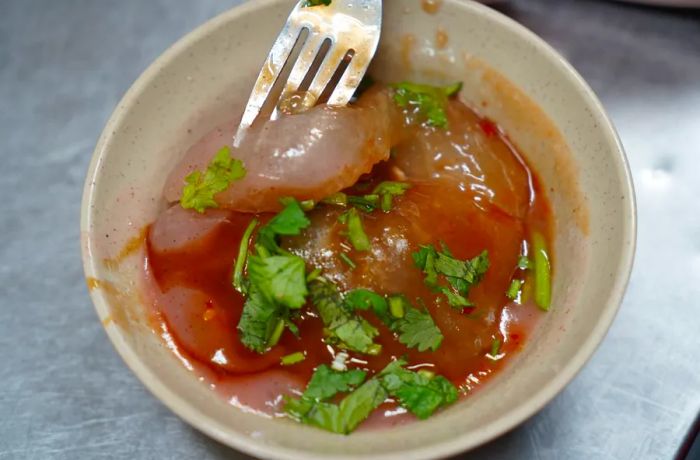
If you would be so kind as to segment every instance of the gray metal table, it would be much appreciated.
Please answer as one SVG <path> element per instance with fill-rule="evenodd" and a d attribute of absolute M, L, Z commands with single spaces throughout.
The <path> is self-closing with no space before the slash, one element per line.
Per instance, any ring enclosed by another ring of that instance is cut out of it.
<path fill-rule="evenodd" d="M 79 206 L 83 180 L 93 146 L 114 105 L 135 78 L 169 44 L 199 24 L 240 1 L 221 0 L 0 0 L 0 207 L 0 459 L 138 459 L 243 458 L 188 427 L 150 395 L 118 358 L 95 316 L 83 281 L 79 250 Z M 617 125 L 629 155 L 638 191 L 640 224 L 638 256 L 630 288 L 621 311 L 607 339 L 587 367 L 559 397 L 522 427 L 463 458 L 604 459 L 671 458 L 700 408 L 700 301 L 700 179 L 700 13 L 668 11 L 598 1 L 514 0 L 503 7 L 506 12 L 536 31 L 568 57 L 602 98 Z"/>

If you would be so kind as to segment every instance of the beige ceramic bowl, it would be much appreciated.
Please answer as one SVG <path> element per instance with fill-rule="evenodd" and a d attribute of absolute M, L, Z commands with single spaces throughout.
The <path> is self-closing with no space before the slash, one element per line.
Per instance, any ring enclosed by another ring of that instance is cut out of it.
<path fill-rule="evenodd" d="M 427 421 L 379 432 L 358 432 L 345 438 L 283 420 L 272 420 L 240 410 L 217 396 L 178 360 L 162 338 L 151 329 L 140 288 L 143 230 L 164 206 L 160 194 L 168 171 L 198 138 L 232 114 L 246 98 L 263 59 L 293 4 L 288 0 L 255 0 L 217 17 L 185 37 L 164 54 L 139 78 L 117 107 L 96 148 L 85 186 L 81 226 L 85 272 L 96 309 L 117 351 L 153 394 L 191 425 L 229 446 L 259 457 L 301 459 L 362 458 L 405 459 L 442 457 L 475 447 L 511 429 L 541 409 L 575 376 L 597 347 L 612 322 L 624 292 L 632 262 L 635 243 L 635 212 L 633 190 L 624 153 L 614 130 L 598 100 L 578 74 L 547 44 L 512 20 L 480 4 L 459 0 L 445 0 L 437 14 L 423 12 L 420 0 L 386 0 L 383 39 L 373 73 L 387 80 L 406 78 L 466 81 L 462 98 L 501 124 L 541 175 L 553 203 L 557 227 L 553 309 L 519 357 L 491 384 Z M 448 38 L 447 48 L 435 51 L 436 42 Z"/>

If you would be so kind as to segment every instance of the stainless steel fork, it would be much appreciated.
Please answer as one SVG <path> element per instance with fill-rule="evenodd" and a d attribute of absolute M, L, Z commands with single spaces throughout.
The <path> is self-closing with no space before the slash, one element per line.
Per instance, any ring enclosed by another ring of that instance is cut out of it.
<path fill-rule="evenodd" d="M 240 145 L 247 131 L 260 114 L 263 107 L 270 96 L 284 68 L 289 68 L 292 51 L 301 45 L 301 50 L 272 113 L 272 119 L 277 118 L 279 102 L 300 90 L 303 81 L 309 86 L 304 89 L 303 102 L 306 107 L 314 106 L 322 94 L 329 95 L 327 105 L 342 106 L 349 102 L 360 83 L 376 51 L 381 33 L 382 11 L 382 0 L 331 0 L 329 4 L 307 0 L 301 0 L 294 8 L 262 67 L 252 92 L 233 142 L 234 146 Z M 326 88 L 337 81 L 335 88 Z M 321 3 L 312 7 L 311 3 Z M 317 63 L 323 54 L 322 62 Z"/>

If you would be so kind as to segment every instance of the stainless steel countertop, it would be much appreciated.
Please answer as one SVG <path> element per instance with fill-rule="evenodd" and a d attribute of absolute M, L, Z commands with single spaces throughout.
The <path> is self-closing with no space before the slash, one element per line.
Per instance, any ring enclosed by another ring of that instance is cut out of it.
<path fill-rule="evenodd" d="M 0 151 L 2 155 L 0 236 L 0 459 L 137 459 L 244 458 L 241 454 L 215 443 L 179 420 L 147 392 L 116 355 L 95 315 L 85 287 L 80 260 L 78 219 L 82 186 L 91 152 L 101 129 L 119 98 L 145 67 L 171 43 L 207 19 L 240 2 L 235 0 L 0 0 Z M 548 40 L 572 62 L 603 100 L 619 130 L 633 169 L 639 201 L 639 243 L 636 265 L 624 304 L 605 342 L 573 383 L 539 414 L 514 431 L 461 459 L 630 459 L 671 458 L 700 408 L 700 205 L 700 12 L 664 10 L 591 0 L 511 0 L 501 8 Z"/>

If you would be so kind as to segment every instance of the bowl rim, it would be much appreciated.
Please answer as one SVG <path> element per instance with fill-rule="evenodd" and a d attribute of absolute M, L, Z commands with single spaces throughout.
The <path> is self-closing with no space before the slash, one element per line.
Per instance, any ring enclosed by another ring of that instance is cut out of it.
<path fill-rule="evenodd" d="M 599 99 L 578 72 L 551 46 L 536 34 L 507 16 L 482 4 L 470 0 L 459 4 L 475 14 L 510 30 L 542 53 L 549 56 L 563 76 L 571 80 L 590 103 L 599 128 L 604 131 L 608 147 L 617 153 L 612 157 L 623 190 L 627 197 L 624 213 L 631 217 L 622 250 L 615 279 L 604 309 L 592 331 L 569 361 L 546 385 L 495 420 L 470 433 L 430 446 L 381 454 L 373 458 L 389 460 L 394 459 L 442 458 L 475 448 L 513 429 L 538 412 L 565 388 L 590 359 L 609 330 L 622 302 L 632 271 L 637 240 L 637 213 L 636 198 L 629 163 L 617 132 Z M 168 387 L 141 360 L 138 354 L 126 341 L 120 328 L 104 326 L 109 310 L 107 298 L 98 288 L 89 291 L 96 311 L 112 344 L 125 363 L 150 392 L 167 407 L 194 428 L 214 439 L 241 452 L 262 458 L 307 459 L 357 459 L 357 455 L 322 455 L 296 449 L 265 444 L 219 423 Z M 95 147 L 86 178 L 81 205 L 81 235 L 87 233 L 86 241 L 81 244 L 83 265 L 86 277 L 98 272 L 97 262 L 92 256 L 92 239 L 86 229 L 91 228 L 97 176 L 116 129 L 123 124 L 130 105 L 147 87 L 164 65 L 193 43 L 206 36 L 210 30 L 255 10 L 262 9 L 284 0 L 256 0 L 243 3 L 214 17 L 179 39 L 158 57 L 137 79 L 123 96 L 104 128 Z"/>

